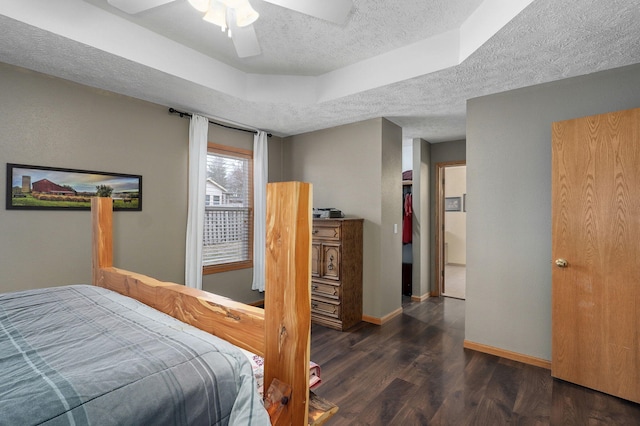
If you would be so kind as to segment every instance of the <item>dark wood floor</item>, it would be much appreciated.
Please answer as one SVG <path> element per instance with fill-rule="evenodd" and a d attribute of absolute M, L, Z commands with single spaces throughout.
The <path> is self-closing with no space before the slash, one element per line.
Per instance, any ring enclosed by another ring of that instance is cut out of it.
<path fill-rule="evenodd" d="M 605 425 L 640 425 L 640 405 L 626 401 L 551 378 L 549 370 L 522 364 L 494 356 L 463 349 L 464 329 L 464 301 L 450 298 L 432 298 L 420 303 L 405 303 L 403 314 L 383 326 L 362 323 L 346 333 L 312 325 L 311 358 L 322 366 L 323 384 L 315 391 L 318 395 L 337 404 L 340 410 L 327 424 L 332 426 L 345 425 Z"/>

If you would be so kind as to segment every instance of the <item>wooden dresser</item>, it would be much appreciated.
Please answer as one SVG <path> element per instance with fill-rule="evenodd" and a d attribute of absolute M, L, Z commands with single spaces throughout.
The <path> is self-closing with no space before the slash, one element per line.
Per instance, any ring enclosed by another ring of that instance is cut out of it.
<path fill-rule="evenodd" d="M 311 313 L 312 321 L 325 326 L 344 331 L 362 320 L 362 269 L 363 247 L 363 219 L 351 218 L 340 219 L 313 219 L 312 241 L 311 296 L 312 300 Z"/>

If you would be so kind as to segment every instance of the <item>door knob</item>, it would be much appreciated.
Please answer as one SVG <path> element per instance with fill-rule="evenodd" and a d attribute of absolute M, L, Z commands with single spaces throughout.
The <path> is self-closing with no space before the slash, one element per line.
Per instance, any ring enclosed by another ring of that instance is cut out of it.
<path fill-rule="evenodd" d="M 565 259 L 559 258 L 560 259 L 556 259 L 555 262 L 556 266 L 560 268 L 565 268 L 568 266 L 568 262 Z"/>

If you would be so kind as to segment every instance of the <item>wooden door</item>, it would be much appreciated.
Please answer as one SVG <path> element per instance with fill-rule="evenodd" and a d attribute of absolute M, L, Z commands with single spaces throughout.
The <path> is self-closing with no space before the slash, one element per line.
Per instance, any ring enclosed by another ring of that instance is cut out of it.
<path fill-rule="evenodd" d="M 552 376 L 636 402 L 640 400 L 640 108 L 554 123 L 552 129 L 552 252 L 554 262 L 552 276 Z"/>

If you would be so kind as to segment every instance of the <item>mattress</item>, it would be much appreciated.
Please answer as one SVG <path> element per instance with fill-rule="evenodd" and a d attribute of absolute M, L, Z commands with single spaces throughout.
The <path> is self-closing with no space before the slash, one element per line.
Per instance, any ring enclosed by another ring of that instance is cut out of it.
<path fill-rule="evenodd" d="M 47 424 L 146 425 L 268 425 L 269 419 L 257 390 L 252 368 L 245 355 L 234 345 L 179 321 L 132 299 L 99 287 L 81 285 L 51 288 L 0 294 L 0 424 L 13 425 Z"/>

